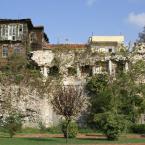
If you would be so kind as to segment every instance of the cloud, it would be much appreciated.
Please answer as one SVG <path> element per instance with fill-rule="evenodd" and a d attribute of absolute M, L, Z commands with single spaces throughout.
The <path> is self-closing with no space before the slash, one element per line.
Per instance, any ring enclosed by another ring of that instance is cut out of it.
<path fill-rule="evenodd" d="M 86 0 L 87 7 L 88 6 L 93 6 L 93 4 L 95 4 L 97 0 Z"/>
<path fill-rule="evenodd" d="M 128 17 L 128 19 L 127 19 L 129 23 L 133 24 L 140 27 L 144 27 L 145 25 L 145 12 L 136 14 L 137 13 L 131 12 Z"/>

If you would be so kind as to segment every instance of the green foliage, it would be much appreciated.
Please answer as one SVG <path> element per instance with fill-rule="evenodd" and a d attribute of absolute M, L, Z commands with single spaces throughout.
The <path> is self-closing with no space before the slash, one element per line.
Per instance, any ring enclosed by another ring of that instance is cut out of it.
<path fill-rule="evenodd" d="M 132 123 L 136 123 L 137 122 L 139 118 L 141 113 L 144 113 L 145 107 L 145 101 L 144 84 L 136 80 L 136 79 L 139 74 L 140 70 L 137 71 L 137 70 L 132 69 L 132 71 L 127 73 L 123 73 L 119 76 L 117 78 L 115 82 L 114 81 L 114 86 L 115 84 L 119 94 L 118 96 L 120 100 L 120 104 L 119 108 L 121 113 L 127 116 L 128 116 L 128 118 Z M 134 66 L 135 67 L 136 63 Z"/>
<path fill-rule="evenodd" d="M 95 118 L 96 123 L 98 124 L 102 132 L 107 136 L 108 140 L 118 140 L 120 136 L 122 133 L 122 132 L 126 131 L 127 127 L 127 122 L 124 118 L 124 116 L 116 114 L 117 113 L 112 112 L 108 112 L 106 113 L 101 113 L 96 115 Z"/>
<path fill-rule="evenodd" d="M 132 124 L 131 130 L 133 133 L 144 134 L 145 134 L 145 124 L 134 124 L 133 126 Z"/>
<path fill-rule="evenodd" d="M 59 74 L 59 68 L 56 66 L 54 66 L 50 68 L 49 73 L 50 76 L 58 76 Z"/>
<path fill-rule="evenodd" d="M 48 132 L 52 134 L 60 134 L 61 132 L 61 124 L 60 124 L 56 126 L 52 126 L 48 128 L 47 127 Z"/>
<path fill-rule="evenodd" d="M 47 129 L 43 123 L 43 122 L 40 121 L 38 125 L 39 125 L 40 132 L 45 132 Z"/>
<path fill-rule="evenodd" d="M 76 72 L 76 68 L 72 67 L 69 67 L 68 70 L 68 75 L 72 76 L 76 75 L 77 71 Z"/>
<path fill-rule="evenodd" d="M 76 123 L 74 122 L 70 122 L 68 126 L 68 138 L 76 138 L 78 131 L 78 127 Z M 67 122 L 65 121 L 63 122 L 62 123 L 62 128 L 61 128 L 65 138 L 67 138 Z"/>
<path fill-rule="evenodd" d="M 9 134 L 11 138 L 15 135 L 16 132 L 21 130 L 22 125 L 20 116 L 16 114 L 12 114 L 10 115 L 4 119 L 2 125 L 5 130 L 7 130 L 7 131 Z"/>
<path fill-rule="evenodd" d="M 26 134 L 30 134 L 33 133 L 31 134 L 36 133 L 40 133 L 40 129 L 39 128 L 35 128 L 27 127 L 26 128 L 22 128 L 20 132 Z"/>
<path fill-rule="evenodd" d="M 99 74 L 94 76 L 88 81 L 88 82 L 86 86 L 86 90 L 87 89 L 90 100 L 91 105 L 90 106 L 90 113 L 88 117 L 88 122 L 91 126 L 92 128 L 97 127 L 96 123 L 94 121 L 94 115 L 97 113 L 102 113 L 109 110 L 111 106 L 111 100 L 112 96 L 111 95 L 111 91 L 109 87 L 108 88 L 109 84 L 109 77 L 105 74 Z"/>
<path fill-rule="evenodd" d="M 97 133 L 101 131 L 98 130 L 97 132 L 96 129 L 92 129 L 89 127 L 84 128 L 83 126 L 83 128 L 79 128 L 79 133 L 86 134 L 94 133 L 98 132 Z"/>
<path fill-rule="evenodd" d="M 144 27 L 142 32 L 139 33 L 139 38 L 137 42 L 142 43 L 144 43 L 145 41 L 145 27 Z"/>
<path fill-rule="evenodd" d="M 86 88 L 88 91 L 90 95 L 95 95 L 105 88 L 108 83 L 109 78 L 108 77 L 106 74 L 99 74 L 94 76 L 88 81 L 88 82 L 86 86 Z"/>

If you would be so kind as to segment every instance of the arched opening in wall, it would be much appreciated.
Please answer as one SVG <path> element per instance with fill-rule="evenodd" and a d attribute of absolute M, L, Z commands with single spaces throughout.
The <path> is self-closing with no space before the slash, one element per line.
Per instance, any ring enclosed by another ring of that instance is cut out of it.
<path fill-rule="evenodd" d="M 56 66 L 52 66 L 54 67 L 50 67 L 49 70 L 48 74 L 51 76 L 58 76 L 59 74 L 59 68 Z"/>
<path fill-rule="evenodd" d="M 77 73 L 77 71 L 75 67 L 68 67 L 68 76 L 75 76 Z"/>
<path fill-rule="evenodd" d="M 83 75 L 92 76 L 92 66 L 88 65 L 83 65 L 85 66 L 81 66 L 81 71 L 82 77 Z"/>
<path fill-rule="evenodd" d="M 124 61 L 118 61 L 116 64 L 116 73 L 120 73 L 124 71 L 125 65 Z"/>
<path fill-rule="evenodd" d="M 96 62 L 96 70 L 95 70 L 97 74 L 101 73 L 108 72 L 108 63 L 103 61 L 104 62 L 99 61 L 101 62 Z"/>

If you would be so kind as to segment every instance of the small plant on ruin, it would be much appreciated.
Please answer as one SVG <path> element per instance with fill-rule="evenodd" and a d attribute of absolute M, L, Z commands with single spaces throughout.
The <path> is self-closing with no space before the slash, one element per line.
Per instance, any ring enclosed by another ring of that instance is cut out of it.
<path fill-rule="evenodd" d="M 56 114 L 60 115 L 64 118 L 66 123 L 65 122 L 65 126 L 64 137 L 66 138 L 66 142 L 68 142 L 69 132 L 69 126 L 71 122 L 74 117 L 78 117 L 79 113 L 84 109 L 85 105 L 85 100 L 86 100 L 82 93 L 82 89 L 78 86 L 61 86 L 63 87 L 59 87 L 54 93 L 52 101 L 53 108 L 56 113 Z"/>

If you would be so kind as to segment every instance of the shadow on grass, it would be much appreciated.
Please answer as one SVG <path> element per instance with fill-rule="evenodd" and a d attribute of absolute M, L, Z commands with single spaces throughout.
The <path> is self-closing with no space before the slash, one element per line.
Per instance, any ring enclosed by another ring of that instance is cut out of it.
<path fill-rule="evenodd" d="M 23 140 L 36 141 L 45 142 L 49 142 L 47 141 L 52 142 L 56 142 L 58 140 L 56 139 L 55 141 L 55 138 L 50 139 L 52 138 L 23 138 Z"/>
<path fill-rule="evenodd" d="M 0 136 L 0 138 L 11 138 L 8 136 Z"/>
<path fill-rule="evenodd" d="M 107 138 L 77 138 L 77 140 L 81 140 L 94 141 L 94 140 L 99 141 L 108 141 Z"/>
<path fill-rule="evenodd" d="M 69 138 L 68 143 L 75 144 L 83 144 L 94 143 L 95 141 L 95 143 L 99 142 L 99 143 L 103 142 L 107 142 L 107 139 L 97 138 L 98 139 L 94 138 L 77 138 L 75 139 L 70 139 Z M 61 144 L 59 143 L 63 144 L 61 143 L 65 144 L 66 142 L 65 138 L 23 138 L 23 140 L 40 142 L 49 142 L 51 144 Z"/>

